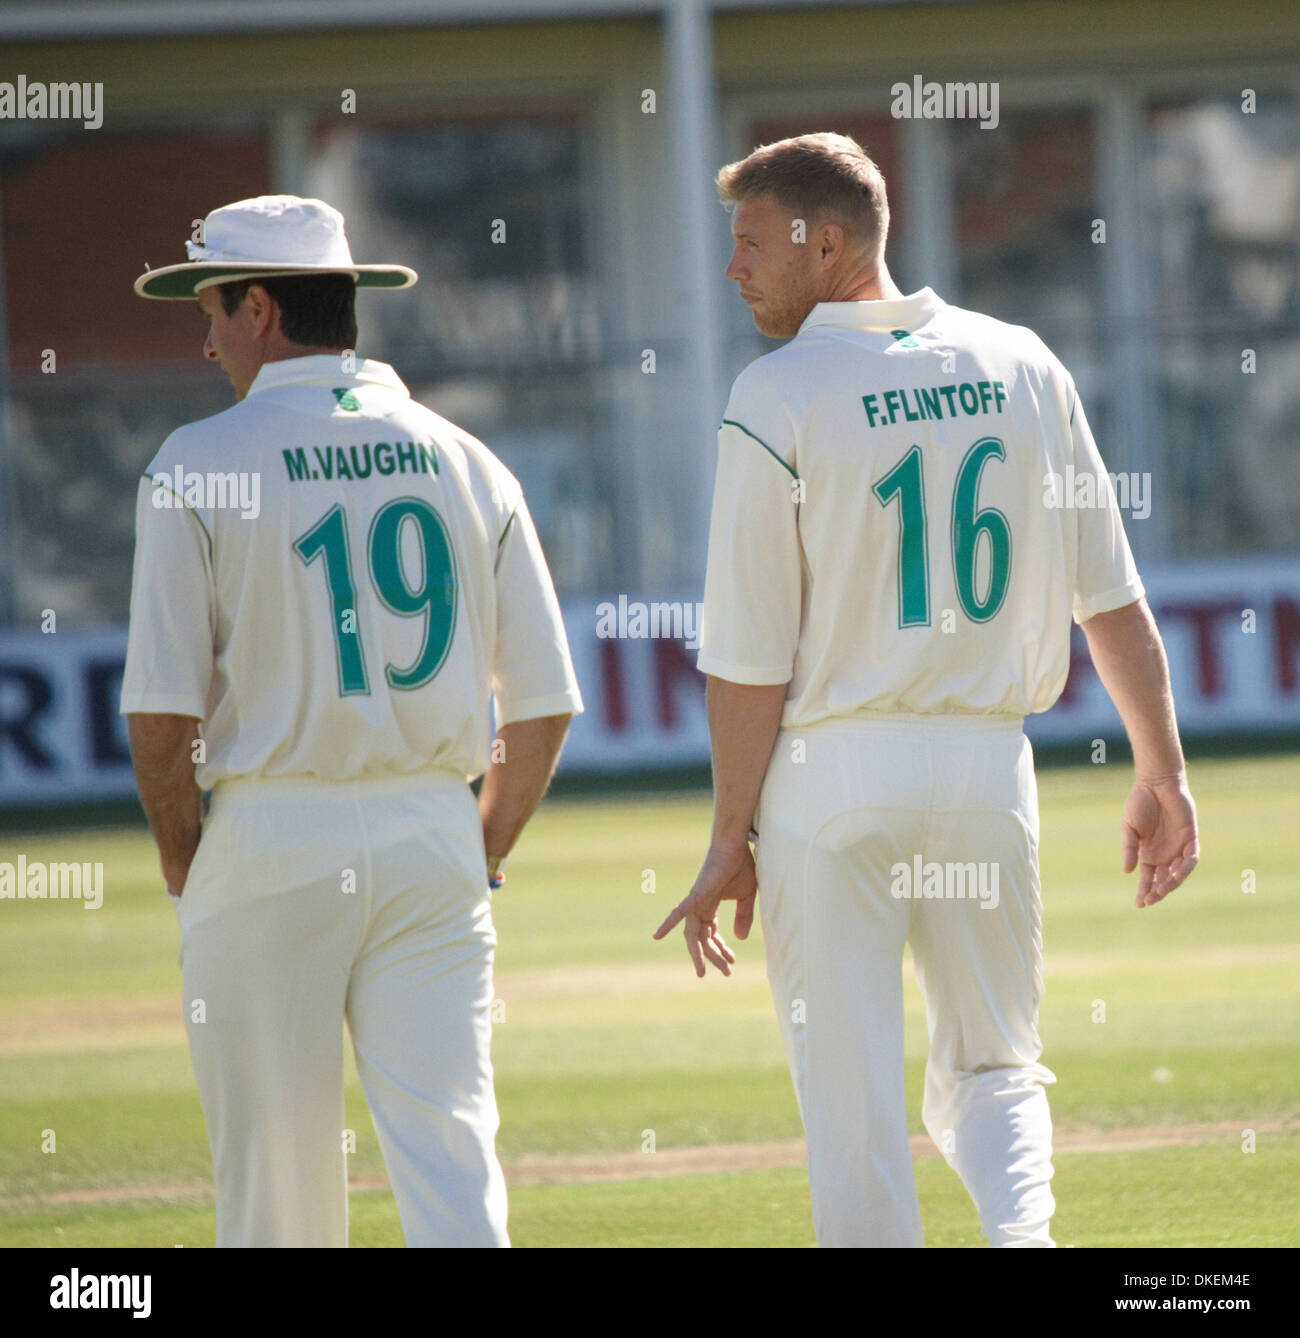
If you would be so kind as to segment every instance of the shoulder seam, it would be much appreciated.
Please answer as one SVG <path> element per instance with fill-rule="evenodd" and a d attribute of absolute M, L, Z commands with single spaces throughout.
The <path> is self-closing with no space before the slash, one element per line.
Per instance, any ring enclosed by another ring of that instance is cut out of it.
<path fill-rule="evenodd" d="M 188 505 L 182 497 L 177 497 L 183 509 L 194 517 L 207 540 L 209 558 L 210 562 L 213 557 L 213 542 L 211 533 L 196 509 Z M 154 482 L 156 477 L 146 471 L 142 476 Z M 163 474 L 162 478 L 164 482 L 169 482 Z M 168 489 L 176 496 L 174 489 Z"/>
<path fill-rule="evenodd" d="M 516 505 L 502 530 L 497 547 L 499 552 L 512 526 L 518 510 L 518 505 Z"/>
<path fill-rule="evenodd" d="M 768 444 L 738 421 L 723 418 L 722 425 L 729 425 L 738 429 L 757 442 L 784 468 L 790 473 L 791 477 L 797 480 L 798 476 L 795 470 L 774 450 Z"/>

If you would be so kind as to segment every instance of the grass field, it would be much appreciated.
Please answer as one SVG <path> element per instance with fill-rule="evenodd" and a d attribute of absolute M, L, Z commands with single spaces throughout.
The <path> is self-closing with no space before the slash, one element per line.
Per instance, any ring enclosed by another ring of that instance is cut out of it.
<path fill-rule="evenodd" d="M 1300 1244 L 1300 1094 L 1300 878 L 1294 825 L 1300 761 L 1294 756 L 1206 762 L 1190 768 L 1202 826 L 1202 863 L 1189 883 L 1160 907 L 1134 911 L 1132 881 L 1119 873 L 1117 823 L 1128 775 L 1119 766 L 1047 771 L 1040 776 L 1046 991 L 1040 1021 L 1058 1134 L 1056 1240 L 1075 1246 Z M 805 1176 L 798 1162 L 799 1120 L 778 1040 L 757 930 L 731 979 L 696 980 L 679 937 L 655 945 L 649 933 L 689 886 L 708 833 L 708 797 L 549 801 L 527 832 L 496 902 L 500 1020 L 493 1040 L 514 1243 L 523 1246 L 809 1246 L 813 1241 Z M 136 829 L 0 837 L 0 859 L 103 861 L 104 906 L 0 900 L 0 1246 L 210 1245 L 214 1237 L 209 1155 L 181 1023 L 175 928 L 147 833 Z M 361 1246 L 401 1245 L 400 1227 L 348 1049 L 348 1117 L 359 1143 L 352 1161 L 351 1242 Z M 932 1154 L 916 1161 L 928 1245 L 983 1246 L 972 1207 L 955 1175 Z M 909 1111 L 917 1135 L 926 1032 L 920 995 L 909 982 L 906 1046 Z"/>

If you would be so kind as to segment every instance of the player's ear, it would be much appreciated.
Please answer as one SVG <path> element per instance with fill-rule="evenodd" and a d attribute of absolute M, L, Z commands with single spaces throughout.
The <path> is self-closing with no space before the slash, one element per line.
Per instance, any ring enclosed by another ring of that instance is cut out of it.
<path fill-rule="evenodd" d="M 244 299 L 253 327 L 254 333 L 260 335 L 274 331 L 278 318 L 278 308 L 268 292 L 261 284 L 251 283 Z"/>
<path fill-rule="evenodd" d="M 836 223 L 826 222 L 818 230 L 818 246 L 822 262 L 832 261 L 843 251 L 845 244 L 845 236 L 843 228 Z"/>

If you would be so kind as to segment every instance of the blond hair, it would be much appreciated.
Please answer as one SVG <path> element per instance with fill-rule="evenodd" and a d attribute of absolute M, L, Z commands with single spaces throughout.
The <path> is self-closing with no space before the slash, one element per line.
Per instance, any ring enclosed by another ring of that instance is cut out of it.
<path fill-rule="evenodd" d="M 722 168 L 715 180 L 720 198 L 726 203 L 737 203 L 769 195 L 794 216 L 803 217 L 811 227 L 825 218 L 838 223 L 873 258 L 882 254 L 890 220 L 884 178 L 876 164 L 853 138 L 833 133 L 818 133 L 799 136 L 760 146 L 747 157 Z"/>

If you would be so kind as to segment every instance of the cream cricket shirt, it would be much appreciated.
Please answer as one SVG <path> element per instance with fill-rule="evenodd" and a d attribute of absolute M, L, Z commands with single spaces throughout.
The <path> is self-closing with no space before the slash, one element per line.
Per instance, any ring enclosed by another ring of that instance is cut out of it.
<path fill-rule="evenodd" d="M 818 304 L 788 344 L 756 360 L 736 378 L 721 428 L 698 665 L 703 672 L 745 685 L 790 683 L 782 724 L 792 726 L 861 713 L 1023 715 L 1048 709 L 1060 694 L 1068 672 L 1070 623 L 1136 601 L 1143 593 L 1110 484 L 1069 373 L 1032 331 L 945 304 L 928 287 L 902 299 Z M 1078 507 L 1086 489 L 1067 486 L 1086 473 L 1093 476 L 1094 505 Z"/>
<path fill-rule="evenodd" d="M 389 366 L 369 359 L 342 375 L 340 357 L 325 354 L 263 365 L 242 403 L 170 434 L 140 484 L 129 640 L 121 703 L 122 713 L 175 713 L 203 719 L 207 754 L 197 776 L 204 789 L 233 776 L 308 776 L 340 780 L 450 767 L 471 779 L 487 768 L 492 695 L 498 724 L 583 710 L 556 595 L 519 483 L 482 443 L 416 402 Z"/>

